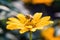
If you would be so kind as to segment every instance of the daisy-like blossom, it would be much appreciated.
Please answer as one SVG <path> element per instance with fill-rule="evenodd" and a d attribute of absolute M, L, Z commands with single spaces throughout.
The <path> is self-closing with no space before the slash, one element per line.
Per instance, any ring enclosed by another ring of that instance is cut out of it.
<path fill-rule="evenodd" d="M 28 31 L 30 31 L 35 32 L 38 28 L 39 30 L 44 28 L 46 26 L 54 22 L 52 21 L 50 21 L 50 16 L 46 16 L 41 18 L 42 14 L 43 13 L 35 13 L 32 18 L 29 18 L 22 14 L 19 14 L 16 16 L 17 18 L 12 17 L 7 19 L 10 21 L 7 21 L 7 27 L 6 28 L 10 30 L 14 30 L 19 29 L 19 32 L 22 34 Z"/>

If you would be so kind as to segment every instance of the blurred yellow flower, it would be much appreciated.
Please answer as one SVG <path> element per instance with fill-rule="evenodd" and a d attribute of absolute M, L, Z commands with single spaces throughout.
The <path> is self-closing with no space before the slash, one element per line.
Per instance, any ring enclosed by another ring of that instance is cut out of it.
<path fill-rule="evenodd" d="M 42 32 L 42 36 L 47 40 L 60 40 L 60 36 L 54 36 L 54 28 L 51 27 L 43 31 Z"/>
<path fill-rule="evenodd" d="M 32 0 L 32 3 L 35 4 L 44 4 L 48 6 L 52 5 L 50 4 L 55 0 Z"/>
<path fill-rule="evenodd" d="M 51 39 L 50 38 L 52 39 L 54 34 L 54 29 L 53 28 L 49 28 L 47 29 L 42 31 L 42 35 L 47 39 Z"/>
<path fill-rule="evenodd" d="M 42 13 L 35 13 L 33 17 L 34 18 L 28 18 L 24 15 L 22 14 L 18 14 L 16 17 L 18 18 L 11 17 L 13 18 L 8 18 L 9 21 L 7 21 L 7 25 L 8 24 L 6 28 L 10 30 L 14 30 L 19 29 L 20 31 L 18 32 L 23 33 L 24 33 L 28 31 L 30 31 L 35 32 L 38 28 L 39 30 L 44 28 L 46 26 L 54 22 L 52 21 L 50 21 L 50 16 L 46 16 L 42 18 L 41 19 Z"/>
<path fill-rule="evenodd" d="M 53 2 L 55 0 L 21 0 L 25 3 L 29 3 L 36 4 L 46 4 L 44 5 L 50 6 Z"/>

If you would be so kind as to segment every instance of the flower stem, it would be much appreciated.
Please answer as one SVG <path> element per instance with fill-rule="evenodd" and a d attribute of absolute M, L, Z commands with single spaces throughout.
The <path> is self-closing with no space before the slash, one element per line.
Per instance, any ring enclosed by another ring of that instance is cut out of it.
<path fill-rule="evenodd" d="M 29 40 L 32 40 L 32 32 L 30 30 L 30 36 L 29 34 L 30 38 Z"/>

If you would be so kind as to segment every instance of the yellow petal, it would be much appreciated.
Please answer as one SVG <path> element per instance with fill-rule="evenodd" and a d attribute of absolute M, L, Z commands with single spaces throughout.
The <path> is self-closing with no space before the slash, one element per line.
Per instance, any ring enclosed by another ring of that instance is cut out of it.
<path fill-rule="evenodd" d="M 42 14 L 43 13 L 36 13 L 35 15 L 34 13 L 33 20 L 37 20 L 41 18 Z"/>
<path fill-rule="evenodd" d="M 52 24 L 55 22 L 51 21 L 49 22 Z"/>
<path fill-rule="evenodd" d="M 30 19 L 27 19 L 24 24 L 25 24 L 25 25 L 30 23 L 27 22 L 30 22 Z"/>
<path fill-rule="evenodd" d="M 16 18 L 10 17 L 12 18 L 8 18 L 9 21 L 16 23 L 20 23 L 20 21 Z"/>
<path fill-rule="evenodd" d="M 18 14 L 17 17 L 23 24 L 26 20 L 26 17 L 22 14 Z"/>
<path fill-rule="evenodd" d="M 11 23 L 9 24 L 8 24 L 6 28 L 11 30 L 20 29 L 24 28 L 24 25 L 23 24 Z"/>
<path fill-rule="evenodd" d="M 42 13 L 36 13 L 36 15 L 35 13 L 31 22 L 34 24 L 38 22 L 42 15 Z"/>
<path fill-rule="evenodd" d="M 28 31 L 29 31 L 29 30 L 25 28 L 26 29 L 21 29 L 19 32 L 22 34 Z"/>
<path fill-rule="evenodd" d="M 49 21 L 50 17 L 51 16 L 47 16 L 42 18 L 41 18 L 37 24 L 36 25 L 40 30 L 41 29 L 46 26 L 52 23 L 53 23 L 53 21 Z M 41 27 L 42 28 L 40 28 L 40 27 Z"/>
<path fill-rule="evenodd" d="M 33 27 L 29 25 L 30 26 L 25 26 L 26 28 L 31 29 Z"/>
<path fill-rule="evenodd" d="M 52 21 L 42 21 L 44 22 L 40 22 L 36 24 L 36 26 L 38 29 L 41 29 L 48 25 L 52 23 Z M 40 28 L 40 27 L 41 27 L 42 28 Z"/>
<path fill-rule="evenodd" d="M 36 28 L 41 30 L 45 28 L 43 27 L 36 27 Z"/>
<path fill-rule="evenodd" d="M 16 24 L 20 25 L 24 25 L 24 24 L 17 22 L 8 21 L 6 22 L 9 26 L 9 24 L 15 24 L 18 25 Z"/>
<path fill-rule="evenodd" d="M 42 20 L 39 21 L 46 21 L 50 20 L 50 16 L 46 16 L 40 19 Z"/>
<path fill-rule="evenodd" d="M 34 28 L 30 29 L 30 31 L 34 32 L 38 29 L 37 28 Z"/>
<path fill-rule="evenodd" d="M 7 25 L 7 27 L 6 28 L 10 30 L 14 30 L 21 29 L 16 25 Z"/>

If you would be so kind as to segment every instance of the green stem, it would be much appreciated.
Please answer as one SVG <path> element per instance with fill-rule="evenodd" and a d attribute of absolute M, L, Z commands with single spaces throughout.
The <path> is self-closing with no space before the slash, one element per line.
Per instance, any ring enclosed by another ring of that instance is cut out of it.
<path fill-rule="evenodd" d="M 32 40 L 32 32 L 30 30 L 30 36 L 29 34 L 30 38 L 29 40 Z"/>

